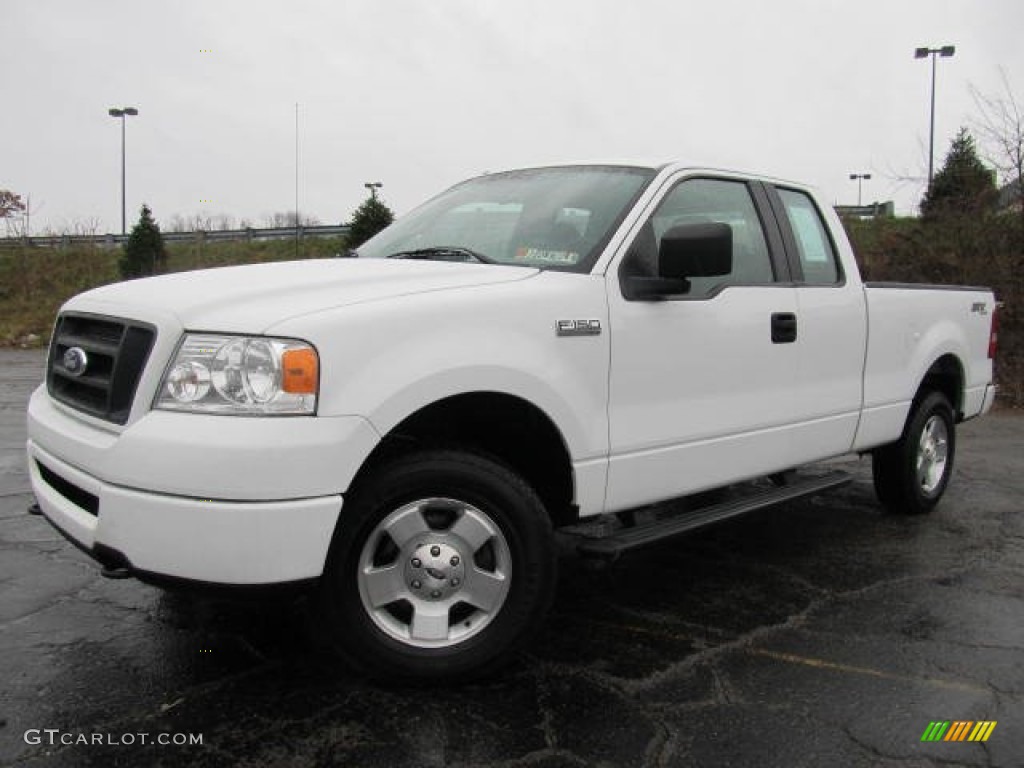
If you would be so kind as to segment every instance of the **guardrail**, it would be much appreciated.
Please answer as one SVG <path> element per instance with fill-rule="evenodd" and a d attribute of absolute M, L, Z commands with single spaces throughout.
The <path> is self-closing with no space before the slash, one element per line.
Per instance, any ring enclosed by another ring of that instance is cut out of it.
<path fill-rule="evenodd" d="M 239 240 L 257 241 L 262 240 L 301 239 L 308 237 L 344 236 L 349 232 L 349 225 L 316 225 L 318 226 L 256 228 L 183 232 L 161 232 L 164 243 L 181 242 L 209 242 Z M 65 235 L 0 238 L 0 248 L 8 248 L 22 246 L 61 248 L 76 245 L 90 245 L 108 248 L 112 248 L 127 241 L 129 236 L 118 234 L 105 234 L 101 235 Z"/>

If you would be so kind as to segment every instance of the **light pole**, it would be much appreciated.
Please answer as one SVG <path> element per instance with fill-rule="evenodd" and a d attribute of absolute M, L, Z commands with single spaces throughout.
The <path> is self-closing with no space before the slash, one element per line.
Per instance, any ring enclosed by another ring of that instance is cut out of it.
<path fill-rule="evenodd" d="M 862 206 L 862 184 L 863 180 L 871 180 L 871 173 L 850 173 L 849 178 L 858 182 L 858 207 Z"/>
<path fill-rule="evenodd" d="M 933 178 L 934 144 L 935 104 L 936 60 L 937 56 L 952 57 L 955 53 L 955 45 L 946 45 L 939 48 L 920 47 L 915 49 L 915 59 L 922 59 L 931 56 L 931 99 L 930 122 L 929 157 L 928 184 L 928 190 L 930 190 Z"/>
<path fill-rule="evenodd" d="M 377 200 L 377 189 L 382 188 L 383 184 L 380 182 L 368 182 L 363 185 L 369 189 L 371 193 L 372 199 Z"/>
<path fill-rule="evenodd" d="M 138 109 L 131 107 L 125 107 L 121 108 L 109 108 L 108 113 L 111 117 L 120 118 L 122 131 L 122 140 L 121 144 L 122 154 L 121 173 L 122 179 L 122 235 L 126 234 L 125 171 L 125 116 L 138 116 Z"/>
<path fill-rule="evenodd" d="M 295 104 L 295 222 L 294 220 L 295 230 L 294 247 L 295 259 L 298 260 L 299 248 L 300 226 L 299 199 L 299 104 L 297 101 Z"/>

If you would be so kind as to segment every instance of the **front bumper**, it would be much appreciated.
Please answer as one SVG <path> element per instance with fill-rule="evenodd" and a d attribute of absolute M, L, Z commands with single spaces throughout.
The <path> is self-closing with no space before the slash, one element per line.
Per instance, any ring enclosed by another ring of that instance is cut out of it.
<path fill-rule="evenodd" d="M 342 503 L 341 495 L 291 501 L 259 502 L 226 502 L 145 493 L 104 483 L 68 465 L 29 441 L 28 448 L 32 490 L 45 517 L 79 546 L 103 561 L 116 553 L 128 569 L 153 576 L 229 585 L 277 584 L 319 577 Z M 82 498 L 95 498 L 96 515 L 81 503 Z"/>
<path fill-rule="evenodd" d="M 319 578 L 342 506 L 342 493 L 379 438 L 368 422 L 359 418 L 247 418 L 152 412 L 119 432 L 109 432 L 53 402 L 41 386 L 29 402 L 27 451 L 32 489 L 45 517 L 79 546 L 103 561 L 111 551 L 132 571 L 154 576 L 227 585 L 265 585 Z"/>

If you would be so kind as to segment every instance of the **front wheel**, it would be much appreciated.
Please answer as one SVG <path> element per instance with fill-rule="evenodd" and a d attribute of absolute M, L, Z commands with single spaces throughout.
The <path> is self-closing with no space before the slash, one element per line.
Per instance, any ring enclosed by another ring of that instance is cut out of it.
<path fill-rule="evenodd" d="M 376 469 L 345 502 L 319 591 L 315 615 L 332 648 L 355 667 L 377 676 L 408 678 L 459 678 L 491 671 L 509 659 L 541 621 L 552 599 L 556 568 L 555 551 L 549 518 L 534 491 L 515 473 L 495 460 L 461 451 L 431 450 L 404 455 Z"/>
<path fill-rule="evenodd" d="M 928 513 L 939 501 L 945 490 L 952 472 L 955 450 L 955 428 L 953 410 L 947 398 L 939 392 L 931 392 L 922 398 L 915 406 L 898 442 L 873 451 L 873 478 L 877 497 L 888 511 L 915 514 Z"/>

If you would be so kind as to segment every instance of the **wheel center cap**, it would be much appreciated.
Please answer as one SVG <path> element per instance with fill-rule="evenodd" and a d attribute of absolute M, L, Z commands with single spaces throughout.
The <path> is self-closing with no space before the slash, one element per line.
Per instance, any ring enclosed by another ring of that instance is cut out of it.
<path fill-rule="evenodd" d="M 404 569 L 405 581 L 414 596 L 429 601 L 438 601 L 448 599 L 460 591 L 464 583 L 465 575 L 465 564 L 463 555 L 458 549 L 446 542 L 429 540 L 420 543 L 404 556 L 405 565 Z"/>

